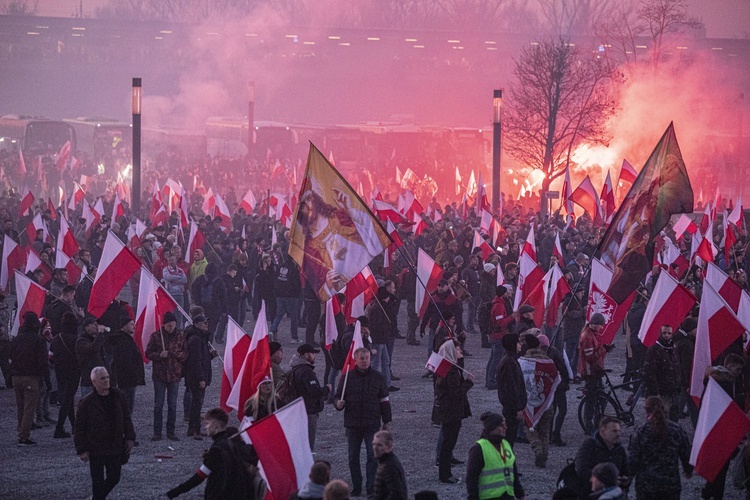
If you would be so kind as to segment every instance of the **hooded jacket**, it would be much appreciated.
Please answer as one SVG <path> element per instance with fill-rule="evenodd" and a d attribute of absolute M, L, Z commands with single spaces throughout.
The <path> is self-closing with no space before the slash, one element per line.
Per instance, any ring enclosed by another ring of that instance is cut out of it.
<path fill-rule="evenodd" d="M 188 279 L 188 287 L 192 287 L 193 282 L 199 277 L 205 274 L 206 266 L 209 264 L 205 257 L 202 250 L 198 249 L 197 252 L 199 252 L 200 257 L 191 264 Z"/>
<path fill-rule="evenodd" d="M 212 377 L 211 354 L 208 343 L 209 331 L 202 331 L 191 324 L 186 330 L 187 359 L 183 365 L 183 370 L 186 380 L 186 385 L 191 388 L 198 387 L 201 381 L 205 382 L 206 386 L 211 384 Z"/>

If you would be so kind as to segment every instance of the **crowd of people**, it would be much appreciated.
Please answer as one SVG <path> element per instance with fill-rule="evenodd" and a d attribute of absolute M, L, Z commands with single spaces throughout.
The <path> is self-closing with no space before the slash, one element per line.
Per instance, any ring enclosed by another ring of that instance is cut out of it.
<path fill-rule="evenodd" d="M 434 457 L 440 483 L 457 484 L 456 468 L 465 463 L 466 495 L 470 498 L 525 498 L 514 451 L 519 443 L 530 442 L 536 468 L 546 468 L 550 446 L 565 446 L 561 428 L 568 423 L 567 393 L 572 385 L 583 383 L 588 391 L 600 387 L 612 345 L 599 341 L 605 318 L 599 313 L 586 317 L 590 265 L 604 230 L 585 215 L 570 223 L 557 212 L 549 217 L 506 201 L 504 212 L 495 219 L 506 235 L 485 259 L 473 240 L 480 216 L 453 204 L 430 207 L 441 218 L 422 216 L 427 227 L 416 236 L 408 224 L 398 228 L 403 246 L 390 263 L 379 256 L 369 265 L 379 284 L 373 299 L 354 323 L 343 311 L 336 313 L 337 340 L 325 348 L 325 309 L 289 254 L 289 229 L 256 206 L 249 215 L 230 191 L 224 198 L 233 214 L 230 223 L 202 212 L 203 196 L 198 188 L 190 193 L 190 210 L 207 242 L 186 259 L 187 240 L 176 210 L 163 225 L 149 225 L 134 247 L 126 232 L 135 221 L 128 211 L 116 220 L 105 217 L 88 231 L 77 206 L 68 218 L 80 249 L 73 261 L 84 271 L 81 282 L 71 283 L 66 269 L 54 267 L 59 220 L 45 201 L 18 217 L 19 195 L 8 191 L 0 199 L 3 235 L 38 254 L 42 264 L 27 275 L 49 291 L 42 315 L 23 313 L 17 336 L 8 336 L 13 312 L 5 295 L 0 302 L 0 363 L 6 387 L 14 389 L 18 408 L 18 446 L 34 446 L 31 431 L 55 424 L 54 439 L 74 438 L 77 455 L 90 465 L 94 498 L 105 498 L 119 480 L 122 466 L 137 442 L 131 418 L 139 387 L 147 385 L 143 361 L 150 361 L 154 400 L 152 441 L 211 438 L 213 443 L 196 475 L 167 493 L 172 499 L 208 479 L 206 498 L 252 498 L 263 493 L 257 478 L 257 455 L 240 445 L 224 411 L 204 399 L 207 387 L 218 382 L 211 365 L 225 341 L 228 317 L 245 326 L 249 311 L 257 321 L 263 303 L 271 339 L 272 377 L 262 381 L 242 409 L 246 418 L 257 422 L 295 395 L 304 399 L 310 448 L 314 451 L 318 420 L 326 403 L 342 411 L 348 449 L 351 489 L 331 480 L 330 464 L 318 460 L 310 473 L 310 484 L 297 493 L 299 498 L 343 498 L 365 494 L 374 498 L 407 498 L 407 479 L 393 450 L 394 436 L 388 427 L 393 417 L 389 394 L 399 390 L 392 364 L 398 338 L 450 361 L 451 369 L 443 376 L 425 373 L 434 379 L 433 423 L 441 428 Z M 619 440 L 621 422 L 607 415 L 579 447 L 572 474 L 555 498 L 623 498 L 633 481 L 637 498 L 680 498 L 679 467 L 691 475 L 686 417 L 695 428 L 699 410 L 688 393 L 697 325 L 697 307 L 688 313 L 677 332 L 663 325 L 657 343 L 647 349 L 636 336 L 659 272 L 677 273 L 676 268 L 656 266 L 642 284 L 625 320 L 627 372 L 633 391 L 644 384 L 647 419 L 626 448 Z M 100 318 L 86 310 L 108 230 L 126 244 L 188 315 L 166 312 L 142 353 L 134 339 L 139 280 L 138 272 Z M 533 229 L 537 264 L 544 270 L 559 266 L 571 290 L 559 309 L 554 326 L 536 327 L 534 307 L 525 303 L 514 309 L 512 298 L 518 285 L 521 248 Z M 466 356 L 487 356 L 484 387 L 497 392 L 499 408 L 482 414 L 483 432 L 465 458 L 453 456 L 463 420 L 472 415 L 470 394 L 478 380 L 462 368 Z M 551 404 L 534 427 L 523 418 L 529 395 L 520 359 L 552 360 L 560 378 Z M 742 409 L 747 409 L 748 357 L 740 339 L 728 349 L 708 372 Z M 416 306 L 418 281 L 413 266 L 421 249 L 443 269 L 426 311 L 420 318 Z M 719 251 L 715 263 L 747 291 L 748 240 L 741 234 L 729 252 Z M 342 370 L 357 324 L 365 345 L 354 351 L 355 366 L 344 385 Z M 694 265 L 680 278 L 698 298 L 703 284 L 702 267 Z M 706 484 L 702 498 L 722 499 L 728 463 L 718 478 Z M 691 235 L 676 235 L 669 227 L 665 234 L 690 261 Z M 184 378 L 183 407 L 188 423 L 186 437 L 177 434 L 178 395 Z M 48 230 L 26 234 L 29 221 L 41 211 Z M 468 352 L 466 338 L 479 335 L 483 352 Z M 297 347 L 285 370 L 283 342 Z M 326 367 L 321 380 L 316 372 L 316 355 L 321 353 Z M 236 464 L 248 464 L 251 474 L 233 474 Z M 363 442 L 367 457 L 364 476 L 359 458 Z M 147 207 L 152 193 L 145 190 L 140 204 Z M 105 213 L 111 213 L 111 200 L 104 199 Z M 60 404 L 56 420 L 49 408 Z M 281 327 L 284 316 L 290 318 L 288 329 Z M 503 284 L 498 285 L 498 269 L 504 274 Z M 417 498 L 430 498 L 430 492 L 419 492 Z M 337 295 L 344 310 L 346 295 Z M 562 255 L 554 251 L 559 239 Z"/>

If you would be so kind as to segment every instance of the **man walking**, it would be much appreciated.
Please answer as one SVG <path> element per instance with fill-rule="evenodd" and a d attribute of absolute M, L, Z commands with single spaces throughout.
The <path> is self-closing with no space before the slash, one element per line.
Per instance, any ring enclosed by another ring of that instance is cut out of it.
<path fill-rule="evenodd" d="M 360 452 L 362 443 L 365 443 L 367 457 L 366 470 L 366 490 L 369 495 L 373 493 L 377 465 L 371 445 L 378 429 L 387 430 L 392 419 L 388 390 L 382 375 L 370 367 L 370 351 L 365 348 L 357 348 L 354 353 L 356 368 L 349 373 L 347 386 L 343 383 L 348 379 L 342 375 L 337 391 L 334 405 L 338 411 L 345 410 L 344 419 L 348 444 L 349 465 L 352 483 L 352 496 L 359 496 L 362 491 L 362 474 L 360 466 Z"/>
<path fill-rule="evenodd" d="M 645 357 L 643 381 L 645 385 L 645 396 L 660 396 L 668 409 L 670 421 L 677 422 L 682 409 L 678 403 L 681 389 L 681 376 L 679 363 L 676 351 L 673 344 L 673 328 L 667 324 L 660 327 L 660 334 L 656 343 L 648 348 Z"/>
<path fill-rule="evenodd" d="M 527 404 L 527 396 L 525 383 L 522 370 L 518 361 L 521 345 L 517 334 L 508 333 L 503 337 L 502 344 L 505 352 L 498 367 L 497 376 L 497 385 L 498 399 L 502 406 L 502 413 L 507 425 L 506 439 L 512 448 L 518 435 L 519 422 L 522 418 L 522 413 Z"/>
<path fill-rule="evenodd" d="M 17 418 L 18 446 L 32 446 L 38 444 L 29 438 L 33 420 L 40 394 L 42 381 L 48 376 L 48 350 L 45 342 L 39 333 L 41 324 L 36 313 L 29 311 L 24 313 L 18 335 L 11 340 L 10 349 L 11 374 L 16 398 L 17 410 Z"/>
<path fill-rule="evenodd" d="M 128 415 L 131 417 L 135 401 L 136 387 L 145 385 L 145 373 L 143 359 L 133 337 L 135 330 L 135 321 L 124 315 L 120 320 L 120 330 L 110 334 L 106 337 L 105 344 L 106 359 L 111 371 L 110 378 L 110 385 L 117 388 L 124 394 Z"/>
<path fill-rule="evenodd" d="M 378 462 L 378 465 L 375 478 L 374 493 L 373 499 L 378 500 L 408 500 L 408 495 L 404 469 L 400 461 L 393 451 L 393 436 L 390 431 L 382 430 L 375 434 L 372 444 L 374 455 Z"/>
<path fill-rule="evenodd" d="M 76 418 L 74 441 L 76 452 L 81 460 L 89 463 L 92 482 L 93 500 L 104 500 L 120 480 L 122 464 L 126 462 L 134 445 L 136 437 L 132 421 L 127 411 L 125 398 L 120 390 L 110 387 L 110 378 L 106 368 L 100 366 L 94 368 L 91 373 L 91 380 L 95 390 L 79 402 Z"/>
<path fill-rule="evenodd" d="M 291 360 L 291 370 L 288 375 L 290 383 L 294 389 L 294 393 L 304 398 L 308 421 L 308 436 L 311 450 L 314 450 L 318 418 L 331 389 L 331 385 L 321 386 L 314 371 L 315 354 L 321 351 L 308 344 L 303 344 L 298 347 L 296 355 Z"/>
<path fill-rule="evenodd" d="M 191 403 L 189 411 L 189 420 L 187 436 L 198 440 L 202 440 L 200 431 L 201 411 L 207 387 L 211 384 L 212 376 L 211 360 L 218 355 L 216 351 L 210 348 L 209 341 L 208 321 L 204 315 L 198 315 L 193 319 L 193 323 L 186 331 L 187 360 L 184 365 L 186 384 L 191 394 Z"/>
<path fill-rule="evenodd" d="M 166 394 L 168 413 L 166 427 L 168 440 L 179 441 L 175 433 L 176 412 L 179 384 L 182 377 L 182 364 L 187 360 L 187 349 L 184 334 L 176 328 L 177 322 L 174 314 L 169 312 L 163 315 L 163 327 L 151 335 L 146 351 L 146 357 L 153 361 L 152 375 L 155 396 L 154 409 L 154 433 L 151 441 L 158 441 L 162 440 L 163 407 Z"/>

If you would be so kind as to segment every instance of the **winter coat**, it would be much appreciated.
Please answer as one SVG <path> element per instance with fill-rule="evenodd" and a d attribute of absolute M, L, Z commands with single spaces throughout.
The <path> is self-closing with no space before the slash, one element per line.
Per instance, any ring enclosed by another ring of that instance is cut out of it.
<path fill-rule="evenodd" d="M 604 373 L 604 361 L 606 354 L 604 346 L 600 344 L 598 334 L 586 326 L 581 333 L 578 346 L 579 356 L 577 371 L 583 378 L 600 378 Z"/>
<path fill-rule="evenodd" d="M 295 393 L 303 398 L 305 405 L 308 414 L 319 414 L 323 409 L 325 400 L 328 396 L 330 389 L 326 386 L 321 386 L 314 371 L 314 366 L 305 359 L 297 355 L 292 357 L 290 364 L 292 369 L 287 376 L 289 377 Z"/>
<path fill-rule="evenodd" d="M 681 379 L 680 368 L 675 349 L 671 342 L 667 345 L 663 344 L 659 339 L 655 344 L 647 349 L 643 370 L 643 381 L 645 385 L 646 396 L 673 396 L 679 393 L 681 389 Z"/>
<path fill-rule="evenodd" d="M 204 308 L 207 317 L 217 317 L 228 312 L 227 288 L 221 277 L 217 276 L 214 264 L 209 264 L 205 274 L 196 279 L 191 286 L 191 293 L 193 301 L 198 305 Z M 201 290 L 205 287 L 212 287 L 212 300 L 208 303 L 204 303 L 201 297 Z"/>
<path fill-rule="evenodd" d="M 200 330 L 193 325 L 187 328 L 185 333 L 187 353 L 187 358 L 183 365 L 183 370 L 186 380 L 187 387 L 192 388 L 198 388 L 201 381 L 205 382 L 206 386 L 211 385 L 212 373 L 212 369 L 211 362 L 212 358 L 208 343 L 209 332 Z"/>
<path fill-rule="evenodd" d="M 187 358 L 187 348 L 184 333 L 176 328 L 170 335 L 163 327 L 151 335 L 146 351 L 146 357 L 153 361 L 152 376 L 153 381 L 170 382 L 178 382 L 182 377 L 182 367 Z M 167 358 L 161 358 L 160 353 L 165 350 L 169 352 Z"/>
<path fill-rule="evenodd" d="M 143 359 L 142 355 L 134 340 L 133 336 L 124 331 L 121 330 L 108 334 L 105 339 L 104 346 L 106 361 L 109 370 L 112 387 L 125 388 L 135 387 L 145 385 L 145 373 Z"/>
<path fill-rule="evenodd" d="M 582 486 L 579 497 L 585 499 L 591 491 L 590 477 L 594 466 L 600 463 L 611 462 L 617 466 L 621 476 L 631 476 L 628 461 L 627 451 L 621 443 L 615 444 L 611 450 L 606 445 L 602 439 L 597 429 L 591 436 L 586 438 L 577 451 L 575 459 L 575 469 Z"/>
<path fill-rule="evenodd" d="M 379 301 L 379 303 L 374 300 L 368 305 L 367 315 L 370 322 L 370 336 L 373 344 L 386 344 L 395 338 L 396 334 L 396 328 L 398 300 L 394 295 L 388 293 L 388 299 Z"/>
<path fill-rule="evenodd" d="M 426 309 L 424 316 L 420 325 L 420 333 L 423 335 L 427 326 L 431 329 L 436 330 L 442 318 L 440 312 L 444 315 L 448 312 L 452 312 L 456 320 L 456 331 L 463 331 L 460 319 L 462 316 L 462 307 L 455 294 L 448 292 L 442 296 L 438 291 L 433 294 L 434 302 L 430 300 Z"/>
<path fill-rule="evenodd" d="M 62 331 L 54 337 L 50 345 L 50 350 L 53 354 L 52 360 L 55 371 L 58 378 L 67 378 L 77 380 L 80 375 L 80 367 L 75 352 L 77 337 L 77 333 L 74 329 L 73 331 Z"/>
<path fill-rule="evenodd" d="M 501 340 L 506 333 L 508 333 L 508 327 L 514 320 L 514 318 L 506 300 L 504 298 L 495 296 L 491 303 L 490 318 L 490 338 L 494 340 Z"/>
<path fill-rule="evenodd" d="M 39 335 L 38 331 L 34 330 L 25 330 L 22 326 L 17 336 L 11 339 L 9 351 L 10 365 L 10 372 L 12 376 L 28 376 L 45 378 L 49 377 L 48 349 L 45 339 Z"/>
<path fill-rule="evenodd" d="M 167 292 L 174 297 L 180 297 L 184 296 L 188 280 L 187 274 L 179 266 L 173 267 L 165 266 L 162 271 L 162 276 L 161 281 L 163 282 Z"/>
<path fill-rule="evenodd" d="M 103 333 L 91 335 L 82 330 L 76 341 L 75 348 L 76 357 L 79 364 L 81 377 L 80 384 L 83 387 L 91 387 L 92 385 L 90 378 L 91 371 L 96 367 L 105 365 L 103 348 L 105 339 Z"/>
<path fill-rule="evenodd" d="M 563 317 L 562 326 L 565 339 L 571 339 L 578 338 L 585 325 L 585 309 L 574 296 L 568 303 L 570 296 L 566 296 L 563 302 L 569 304 L 567 309 Z"/>
<path fill-rule="evenodd" d="M 79 402 L 75 418 L 76 422 L 74 429 L 74 442 L 77 454 L 88 453 L 95 456 L 106 455 L 118 455 L 124 453 L 126 440 L 135 441 L 136 435 L 132 421 L 127 412 L 127 407 L 124 395 L 121 391 L 111 387 L 109 395 L 112 413 L 107 410 L 108 405 L 104 403 L 104 398 L 95 391 L 89 394 Z"/>
<path fill-rule="evenodd" d="M 467 395 L 468 391 L 475 385 L 471 381 L 464 379 L 459 368 L 452 366 L 444 378 L 440 377 L 435 377 L 434 391 L 435 397 L 435 404 L 437 419 L 437 423 L 443 423 L 459 421 L 471 416 L 471 411 Z"/>
<path fill-rule="evenodd" d="M 192 285 L 197 278 L 204 275 L 206 267 L 208 263 L 205 257 L 198 260 L 194 261 L 190 267 L 190 270 L 188 278 L 188 287 L 192 287 Z"/>
<path fill-rule="evenodd" d="M 498 398 L 503 408 L 504 414 L 515 413 L 524 409 L 527 404 L 527 397 L 525 384 L 521 367 L 515 355 L 506 352 L 503 356 L 498 366 L 497 375 L 497 386 Z"/>
<path fill-rule="evenodd" d="M 371 367 L 363 371 L 356 368 L 349 372 L 345 396 L 344 421 L 344 426 L 348 428 L 360 428 L 371 429 L 380 427 L 381 423 L 388 423 L 392 420 L 392 416 L 388 390 L 383 376 Z M 340 401 L 346 377 L 342 374 L 336 394 L 336 399 Z"/>
<path fill-rule="evenodd" d="M 275 279 L 275 272 L 271 266 L 265 270 L 259 268 L 255 276 L 254 282 L 252 302 L 252 309 L 253 315 L 256 320 L 260 311 L 262 301 L 265 301 L 266 309 L 266 316 L 269 321 L 274 319 L 276 315 L 276 297 L 274 289 Z"/>
<path fill-rule="evenodd" d="M 667 420 L 667 434 L 664 439 L 658 439 L 654 433 L 654 427 L 651 422 L 647 422 L 636 431 L 631 437 L 628 452 L 630 473 L 635 476 L 635 489 L 639 498 L 657 498 L 661 496 L 674 495 L 680 496 L 681 484 L 679 469 L 680 461 L 685 471 L 692 471 L 693 467 L 689 463 L 691 448 L 690 441 L 685 431 L 679 424 Z"/>
<path fill-rule="evenodd" d="M 385 453 L 377 459 L 378 464 L 375 476 L 374 493 L 371 498 L 375 500 L 408 500 L 407 486 L 404 468 L 395 454 L 391 453 Z"/>
<path fill-rule="evenodd" d="M 274 286 L 276 297 L 287 298 L 296 298 L 300 296 L 302 288 L 298 266 L 291 257 L 287 257 L 277 270 Z"/>
<path fill-rule="evenodd" d="M 681 330 L 679 330 L 674 341 L 674 346 L 679 365 L 681 386 L 684 388 L 690 387 L 692 367 L 695 348 L 695 338 L 688 335 Z"/>

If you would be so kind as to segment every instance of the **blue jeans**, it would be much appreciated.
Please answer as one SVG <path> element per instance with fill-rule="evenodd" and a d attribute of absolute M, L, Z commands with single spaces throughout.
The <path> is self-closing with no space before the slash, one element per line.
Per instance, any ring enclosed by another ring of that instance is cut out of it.
<path fill-rule="evenodd" d="M 575 377 L 577 373 L 578 363 L 578 349 L 579 337 L 573 337 L 571 338 L 565 338 L 564 341 L 565 352 L 567 355 L 571 368 Z"/>
<path fill-rule="evenodd" d="M 501 340 L 494 340 L 490 340 L 491 349 L 490 356 L 486 365 L 485 388 L 493 390 L 497 389 L 497 370 L 501 359 L 504 353 L 504 349 Z"/>
<path fill-rule="evenodd" d="M 376 351 L 372 356 L 371 365 L 374 370 L 379 372 L 385 378 L 386 386 L 391 387 L 390 360 L 390 355 L 386 344 L 372 344 L 372 349 Z"/>
<path fill-rule="evenodd" d="M 154 380 L 154 391 L 155 395 L 154 406 L 154 436 L 161 436 L 162 432 L 163 416 L 163 407 L 166 394 L 168 412 L 166 425 L 167 435 L 174 435 L 175 431 L 176 413 L 177 402 L 179 387 L 179 381 L 173 382 L 165 382 Z"/>
<path fill-rule="evenodd" d="M 280 322 L 286 313 L 289 316 L 291 321 L 291 338 L 297 341 L 298 337 L 299 309 L 299 297 L 276 297 L 277 308 L 277 312 L 269 330 L 276 336 Z"/>
<path fill-rule="evenodd" d="M 375 433 L 379 430 L 377 427 L 373 428 L 347 427 L 346 432 L 348 448 L 349 465 L 353 491 L 361 491 L 362 487 L 362 475 L 360 463 L 360 454 L 362 442 L 364 441 L 367 459 L 366 466 L 366 490 L 368 494 L 374 492 L 374 483 L 377 464 L 372 447 L 372 443 Z"/>
<path fill-rule="evenodd" d="M 429 327 L 428 328 L 428 334 L 427 355 L 428 359 L 429 357 L 434 351 L 433 352 L 433 348 L 435 341 L 435 339 L 436 329 Z"/>

